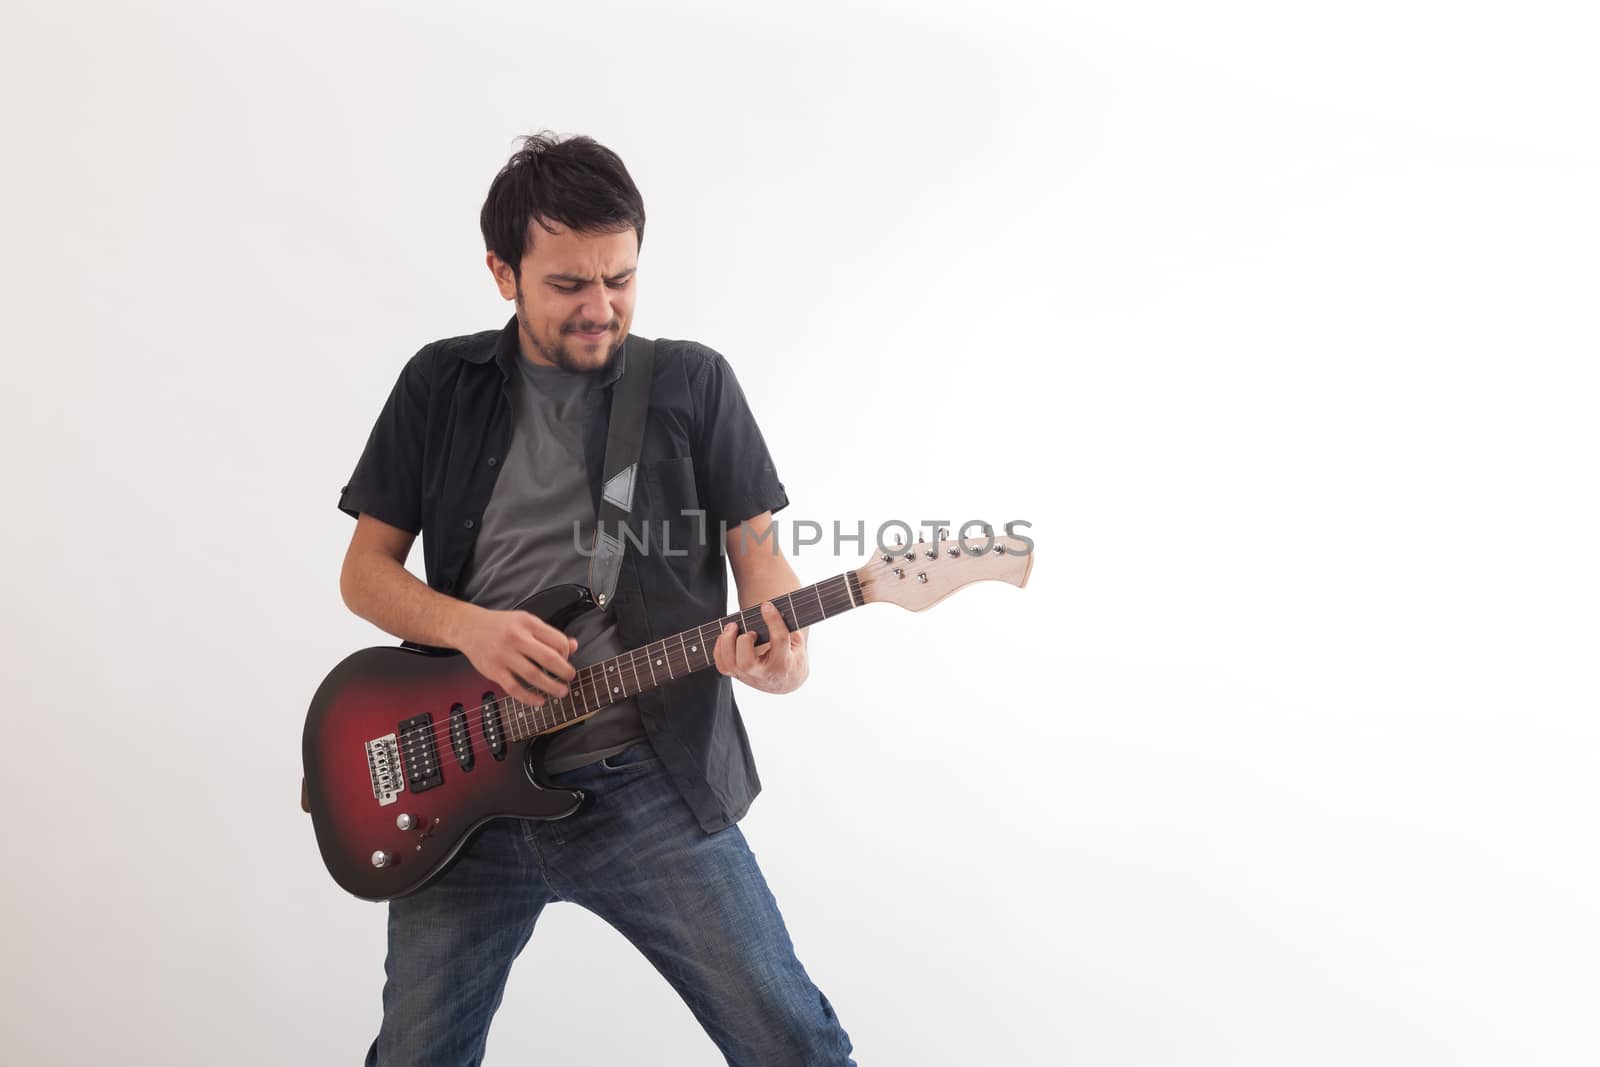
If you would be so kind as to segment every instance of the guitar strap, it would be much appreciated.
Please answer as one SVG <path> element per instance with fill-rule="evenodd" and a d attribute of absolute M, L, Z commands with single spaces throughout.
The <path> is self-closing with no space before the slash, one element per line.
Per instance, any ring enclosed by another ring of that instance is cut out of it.
<path fill-rule="evenodd" d="M 597 606 L 606 611 L 612 602 L 626 543 L 622 532 L 633 517 L 638 464 L 653 373 L 655 340 L 629 334 L 617 356 L 624 359 L 623 371 L 613 388 L 595 536 L 591 548 L 588 584 Z M 628 527 L 637 534 L 637 525 Z"/>

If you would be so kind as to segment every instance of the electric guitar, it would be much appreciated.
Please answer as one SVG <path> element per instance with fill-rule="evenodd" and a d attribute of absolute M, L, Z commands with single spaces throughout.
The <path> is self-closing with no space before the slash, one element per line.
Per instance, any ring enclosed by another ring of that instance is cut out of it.
<path fill-rule="evenodd" d="M 727 622 L 767 639 L 766 626 L 756 606 L 577 669 L 568 695 L 536 706 L 510 697 L 479 673 L 458 650 L 387 646 L 366 648 L 347 656 L 323 680 L 312 700 L 304 728 L 302 806 L 309 810 L 324 863 L 339 886 L 361 899 L 382 901 L 412 893 L 444 870 L 478 826 L 499 815 L 551 821 L 573 814 L 585 801 L 584 791 L 555 786 L 543 775 L 541 754 L 548 737 L 615 702 L 713 665 L 712 647 Z M 771 599 L 792 632 L 869 603 L 888 602 L 919 612 L 971 582 L 993 579 L 1024 587 L 1032 566 L 1031 541 L 1011 536 L 943 540 L 886 550 L 858 568 Z M 570 583 L 541 590 L 517 605 L 562 631 L 596 605 L 587 587 Z"/>

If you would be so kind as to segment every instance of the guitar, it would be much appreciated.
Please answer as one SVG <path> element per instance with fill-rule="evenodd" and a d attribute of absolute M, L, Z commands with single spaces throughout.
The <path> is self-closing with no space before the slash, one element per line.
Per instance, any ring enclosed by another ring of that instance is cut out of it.
<path fill-rule="evenodd" d="M 458 650 L 394 646 L 364 648 L 345 658 L 326 676 L 313 697 L 304 727 L 302 804 L 310 813 L 323 860 L 337 884 L 360 899 L 382 901 L 412 893 L 444 870 L 478 826 L 499 815 L 551 821 L 573 814 L 585 801 L 584 791 L 557 787 L 543 775 L 541 754 L 550 734 L 588 718 L 605 706 L 713 665 L 712 648 L 725 623 L 768 638 L 758 607 L 752 607 L 578 669 L 567 696 L 537 706 L 511 698 L 475 670 Z M 998 535 L 933 541 L 884 551 L 860 567 L 771 599 L 791 632 L 876 601 L 920 612 L 973 581 L 997 580 L 1024 587 L 1032 565 L 1031 540 Z M 562 631 L 595 606 L 588 588 L 569 583 L 539 591 L 517 605 Z"/>

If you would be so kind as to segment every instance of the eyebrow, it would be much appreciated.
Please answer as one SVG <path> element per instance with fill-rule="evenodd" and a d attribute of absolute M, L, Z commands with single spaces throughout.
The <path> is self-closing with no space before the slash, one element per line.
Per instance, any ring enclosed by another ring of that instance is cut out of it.
<path fill-rule="evenodd" d="M 565 273 L 543 275 L 543 280 L 550 281 L 562 281 L 582 284 L 590 281 L 588 277 Z M 610 276 L 605 280 L 614 281 L 635 273 L 637 267 L 627 269 L 615 275 Z"/>

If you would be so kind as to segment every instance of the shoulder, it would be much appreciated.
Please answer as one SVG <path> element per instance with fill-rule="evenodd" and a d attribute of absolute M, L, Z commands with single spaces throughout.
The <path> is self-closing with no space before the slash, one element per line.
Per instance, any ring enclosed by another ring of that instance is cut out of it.
<path fill-rule="evenodd" d="M 437 339 L 423 346 L 415 358 L 427 360 L 434 367 L 447 366 L 454 363 L 486 364 L 491 362 L 496 345 L 503 330 L 499 329 L 490 329 L 473 333 Z"/>
<path fill-rule="evenodd" d="M 465 367 L 492 365 L 494 348 L 502 330 L 492 329 L 474 333 L 441 338 L 426 343 L 410 357 L 402 371 L 403 375 L 431 386 L 449 380 Z"/>
<path fill-rule="evenodd" d="M 710 379 L 720 378 L 730 373 L 728 362 L 721 353 L 702 342 L 684 339 L 656 338 L 656 376 L 669 375 L 685 381 L 692 390 L 701 388 Z"/>

